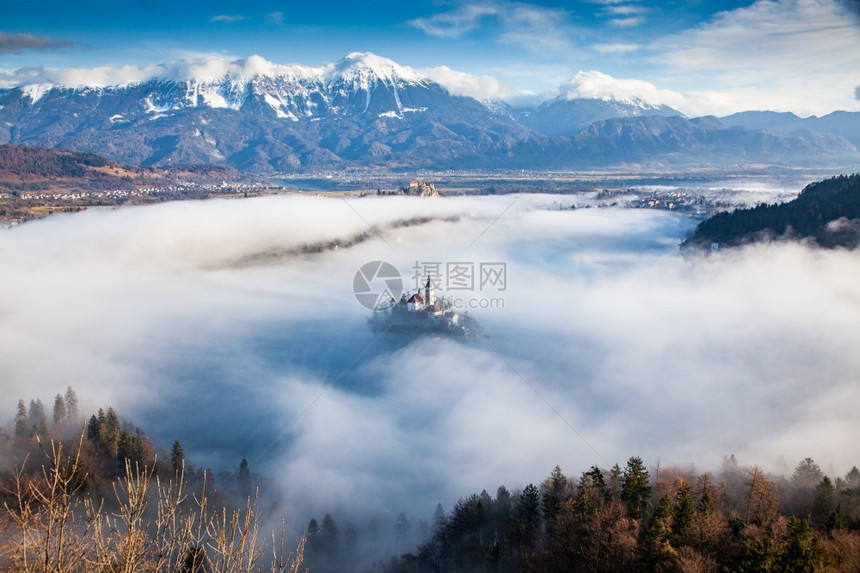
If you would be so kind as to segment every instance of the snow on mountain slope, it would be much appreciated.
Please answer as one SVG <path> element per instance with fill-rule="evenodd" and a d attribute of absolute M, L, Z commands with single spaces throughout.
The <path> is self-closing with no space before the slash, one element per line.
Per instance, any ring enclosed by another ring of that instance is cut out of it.
<path fill-rule="evenodd" d="M 151 91 L 143 99 L 142 113 L 161 114 L 188 108 L 201 107 L 240 110 L 250 98 L 256 98 L 272 109 L 277 117 L 295 120 L 311 117 L 329 110 L 342 113 L 368 111 L 377 88 L 390 95 L 386 110 L 376 110 L 377 114 L 386 111 L 403 112 L 404 106 L 400 99 L 400 92 L 410 86 L 427 87 L 433 83 L 411 69 L 371 53 L 353 52 L 337 62 L 315 67 L 298 65 L 279 65 L 258 56 L 233 61 L 212 57 L 134 69 L 118 68 L 110 72 L 101 69 L 88 83 L 87 75 L 80 70 L 43 70 L 39 79 L 52 79 L 52 82 L 25 83 L 18 88 L 32 107 L 56 89 L 75 96 L 95 91 L 97 97 L 142 91 Z"/>

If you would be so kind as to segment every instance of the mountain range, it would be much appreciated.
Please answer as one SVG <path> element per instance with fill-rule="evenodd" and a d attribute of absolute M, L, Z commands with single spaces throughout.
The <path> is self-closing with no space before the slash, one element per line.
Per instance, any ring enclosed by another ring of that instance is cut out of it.
<path fill-rule="evenodd" d="M 820 118 L 803 119 L 765 112 L 751 112 L 722 118 L 687 118 L 675 109 L 638 100 L 571 98 L 563 94 L 532 108 L 513 108 L 501 102 L 485 102 L 452 94 L 441 85 L 390 60 L 368 53 L 351 53 L 338 62 L 317 67 L 276 65 L 254 55 L 225 69 L 196 75 L 152 77 L 115 85 L 31 84 L 0 90 L 0 142 L 95 152 L 126 164 L 153 166 L 192 164 L 221 164 L 258 173 L 290 172 L 368 166 L 392 169 L 562 169 L 646 164 L 653 166 L 703 165 L 720 166 L 755 163 L 813 166 L 860 165 L 860 114 L 843 112 Z"/>

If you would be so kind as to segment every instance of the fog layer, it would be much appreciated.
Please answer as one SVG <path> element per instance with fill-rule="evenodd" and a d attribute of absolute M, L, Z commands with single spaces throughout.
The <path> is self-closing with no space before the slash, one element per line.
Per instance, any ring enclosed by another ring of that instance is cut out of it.
<path fill-rule="evenodd" d="M 393 197 L 350 199 L 291 196 L 169 204 L 57 216 L 0 232 L 0 375 L 4 389 L 0 405 L 11 421 L 17 399 L 40 398 L 47 403 L 71 384 L 85 413 L 111 404 L 165 448 L 178 438 L 193 464 L 234 470 L 243 456 L 272 483 L 298 517 L 341 509 L 428 514 L 439 500 L 447 507 L 459 496 L 504 484 L 515 488 L 543 478 L 556 463 L 573 474 L 595 464 L 606 467 L 638 454 L 649 464 L 694 464 L 704 471 L 732 452 L 743 462 L 789 473 L 801 458 L 813 457 L 824 469 L 843 474 L 858 461 L 860 342 L 860 257 L 857 253 L 815 250 L 796 244 L 765 245 L 693 259 L 682 259 L 676 245 L 696 224 L 684 215 L 646 210 L 559 208 L 587 204 L 589 197 L 515 196 L 426 200 Z M 366 324 L 371 312 L 357 302 L 352 291 L 355 270 L 373 259 L 392 262 L 413 292 L 426 263 L 505 263 L 506 288 L 461 292 L 463 302 L 494 300 L 495 307 L 470 310 L 488 337 L 482 340 L 379 335 Z"/>

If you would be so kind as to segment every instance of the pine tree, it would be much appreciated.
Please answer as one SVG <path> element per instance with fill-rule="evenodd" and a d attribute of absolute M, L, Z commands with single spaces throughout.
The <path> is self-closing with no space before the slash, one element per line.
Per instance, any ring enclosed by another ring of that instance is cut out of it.
<path fill-rule="evenodd" d="M 336 556 L 339 550 L 339 530 L 334 520 L 330 514 L 326 514 L 323 519 L 321 527 L 319 531 L 319 544 L 321 551 L 330 556 Z"/>
<path fill-rule="evenodd" d="M 100 433 L 100 424 L 99 419 L 94 414 L 90 419 L 87 424 L 86 432 L 86 436 L 89 441 L 96 443 L 99 441 Z"/>
<path fill-rule="evenodd" d="M 433 524 L 434 532 L 438 532 L 442 530 L 445 526 L 447 522 L 447 518 L 446 513 L 445 514 L 442 504 L 438 502 L 433 515 Z"/>
<path fill-rule="evenodd" d="M 120 422 L 118 416 L 112 407 L 109 407 L 106 413 L 100 409 L 98 418 L 99 422 L 99 441 L 106 454 L 112 457 L 117 456 L 119 442 L 121 435 Z"/>
<path fill-rule="evenodd" d="M 117 451 L 116 458 L 120 475 L 125 475 L 126 461 L 131 464 L 132 472 L 137 468 L 141 468 L 145 465 L 144 454 L 143 440 L 141 436 L 132 434 L 125 430 L 121 430 L 117 443 Z"/>
<path fill-rule="evenodd" d="M 545 518 L 548 524 L 552 523 L 557 516 L 566 497 L 567 479 L 558 465 L 552 471 L 549 479 L 545 484 L 545 492 L 543 496 L 543 510 Z"/>
<path fill-rule="evenodd" d="M 320 549 L 319 544 L 319 526 L 316 519 L 312 518 L 309 522 L 306 533 L 307 539 L 307 545 L 311 553 L 314 554 L 319 553 Z"/>
<path fill-rule="evenodd" d="M 594 515 L 594 505 L 592 502 L 588 487 L 580 487 L 574 501 L 574 513 L 577 519 L 581 522 L 588 522 Z"/>
<path fill-rule="evenodd" d="M 174 472 L 179 472 L 183 469 L 184 465 L 184 460 L 185 458 L 183 449 L 179 441 L 177 439 L 173 444 L 170 455 L 171 466 Z"/>
<path fill-rule="evenodd" d="M 670 536 L 673 530 L 673 516 L 674 512 L 671 499 L 665 494 L 660 500 L 649 523 L 641 548 L 648 570 L 662 570 L 665 565 L 675 557 L 676 551 L 670 540 Z"/>
<path fill-rule="evenodd" d="M 695 508 L 691 498 L 691 490 L 686 481 L 680 479 L 677 489 L 677 495 L 676 504 L 674 508 L 673 527 L 673 531 L 676 536 L 680 536 L 684 534 L 687 528 L 692 521 L 695 515 Z"/>
<path fill-rule="evenodd" d="M 395 525 L 394 527 L 397 540 L 404 540 L 407 536 L 410 528 L 410 524 L 404 512 L 400 512 L 395 521 Z"/>
<path fill-rule="evenodd" d="M 813 522 L 819 526 L 825 525 L 829 516 L 833 512 L 835 505 L 835 492 L 832 482 L 829 477 L 824 476 L 821 481 L 816 487 L 814 491 L 814 497 L 812 511 Z"/>
<path fill-rule="evenodd" d="M 621 498 L 627 508 L 629 515 L 635 519 L 640 519 L 644 517 L 650 507 L 651 492 L 650 477 L 648 472 L 644 465 L 643 461 L 638 457 L 631 457 L 628 461 L 622 477 Z"/>
<path fill-rule="evenodd" d="M 709 490 L 705 490 L 700 499 L 699 503 L 697 504 L 696 511 L 701 514 L 705 515 L 709 515 L 713 514 L 715 510 L 715 506 L 713 501 Z"/>
<path fill-rule="evenodd" d="M 541 519 L 540 510 L 540 495 L 537 487 L 533 484 L 528 484 L 524 489 L 521 495 L 517 509 L 517 515 L 518 531 L 520 539 L 524 547 L 530 547 L 536 542 L 540 529 L 540 523 Z"/>
<path fill-rule="evenodd" d="M 837 505 L 836 509 L 832 511 L 827 520 L 825 528 L 828 532 L 832 532 L 834 530 L 844 530 L 848 528 L 848 520 L 842 510 L 841 505 Z"/>
<path fill-rule="evenodd" d="M 250 498 L 252 493 L 251 485 L 252 485 L 251 475 L 248 461 L 244 458 L 243 458 L 238 469 L 238 483 L 240 495 L 244 498 Z"/>
<path fill-rule="evenodd" d="M 54 426 L 58 426 L 60 424 L 66 419 L 67 415 L 67 410 L 65 401 L 62 395 L 58 393 L 55 397 L 55 400 L 53 410 L 53 422 Z"/>
<path fill-rule="evenodd" d="M 73 389 L 69 385 L 65 394 L 65 400 L 66 414 L 67 418 L 73 422 L 78 422 L 79 415 L 78 406 L 78 399 Z"/>
<path fill-rule="evenodd" d="M 791 517 L 788 526 L 788 530 L 783 539 L 785 543 L 785 548 L 779 560 L 779 570 L 787 572 L 810 572 L 819 570 L 823 564 L 826 556 L 826 552 L 820 543 L 809 523 L 805 520 Z"/>
<path fill-rule="evenodd" d="M 30 428 L 31 435 L 47 436 L 47 425 L 44 406 L 39 398 L 35 400 L 31 400 L 28 415 L 28 421 Z"/>
<path fill-rule="evenodd" d="M 20 439 L 28 436 L 30 428 L 26 406 L 24 400 L 19 400 L 18 403 L 17 412 L 15 418 L 15 436 Z"/>

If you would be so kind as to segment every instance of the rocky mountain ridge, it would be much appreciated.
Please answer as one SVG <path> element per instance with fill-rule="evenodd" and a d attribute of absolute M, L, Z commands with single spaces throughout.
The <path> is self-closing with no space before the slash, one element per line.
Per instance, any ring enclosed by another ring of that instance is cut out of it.
<path fill-rule="evenodd" d="M 457 96 L 411 69 L 370 53 L 351 53 L 338 62 L 316 67 L 275 65 L 256 56 L 227 64 L 220 60 L 182 73 L 140 75 L 108 85 L 53 84 L 37 83 L 0 90 L 0 142 L 101 153 L 114 160 L 133 165 L 224 164 L 242 170 L 263 173 L 306 171 L 354 166 L 394 169 L 551 169 L 646 163 L 650 165 L 709 165 L 739 162 L 814 165 L 860 165 L 858 149 L 839 132 L 807 130 L 798 133 L 731 126 L 713 118 L 687 119 L 669 106 L 649 104 L 646 100 L 559 96 L 532 109 L 514 109 L 497 101 L 484 104 L 472 98 Z"/>

